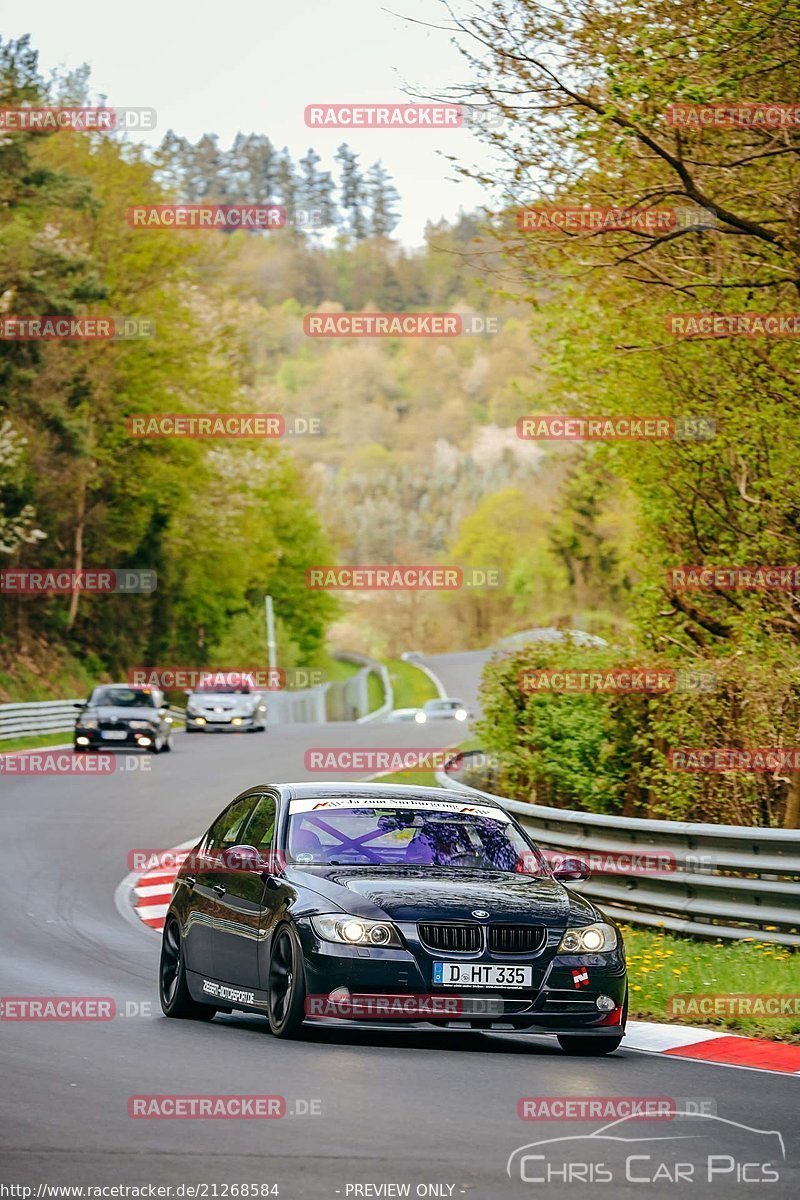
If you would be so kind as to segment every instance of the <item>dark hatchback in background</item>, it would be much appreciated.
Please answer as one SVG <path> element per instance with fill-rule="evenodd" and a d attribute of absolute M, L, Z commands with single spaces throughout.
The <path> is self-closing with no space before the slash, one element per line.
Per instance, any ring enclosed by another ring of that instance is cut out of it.
<path fill-rule="evenodd" d="M 112 684 L 95 687 L 86 702 L 78 705 L 79 711 L 74 732 L 74 751 L 81 752 L 101 749 L 105 750 L 138 748 L 154 753 L 171 750 L 172 722 L 163 692 L 153 688 L 130 687 L 126 684 Z"/>
<path fill-rule="evenodd" d="M 625 1030 L 627 982 L 623 942 L 617 927 L 587 900 L 563 885 L 583 877 L 583 864 L 570 859 L 555 874 L 518 824 L 498 803 L 442 789 L 395 785 L 303 783 L 255 786 L 235 799 L 213 824 L 179 871 L 165 922 L 159 980 L 162 1009 L 168 1016 L 201 1019 L 236 1009 L 264 1014 L 277 1037 L 299 1036 L 306 1018 L 358 1018 L 371 1005 L 369 1017 L 398 1013 L 404 1019 L 555 1035 L 566 1052 L 596 1055 L 616 1050 Z"/>

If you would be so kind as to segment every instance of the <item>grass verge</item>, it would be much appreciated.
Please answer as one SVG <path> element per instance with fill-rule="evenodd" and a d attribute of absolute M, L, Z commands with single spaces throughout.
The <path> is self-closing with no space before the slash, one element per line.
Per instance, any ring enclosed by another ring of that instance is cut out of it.
<path fill-rule="evenodd" d="M 400 659 L 389 659 L 385 664 L 390 676 L 394 694 L 394 708 L 421 707 L 426 701 L 438 698 L 438 692 L 431 679 L 415 665 Z"/>
<path fill-rule="evenodd" d="M 677 1010 L 669 1002 L 672 997 L 695 996 L 699 998 L 747 994 L 763 997 L 786 994 L 793 991 L 792 980 L 796 979 L 800 956 L 791 949 L 762 942 L 751 937 L 734 942 L 708 941 L 626 926 L 624 932 L 630 980 L 629 1017 L 722 1029 L 743 1034 L 800 1043 L 800 1017 L 736 1016 L 713 1016 Z"/>
<path fill-rule="evenodd" d="M 21 750 L 33 749 L 50 746 L 71 744 L 72 735 L 71 731 L 58 733 L 40 734 L 0 741 L 0 754 Z"/>

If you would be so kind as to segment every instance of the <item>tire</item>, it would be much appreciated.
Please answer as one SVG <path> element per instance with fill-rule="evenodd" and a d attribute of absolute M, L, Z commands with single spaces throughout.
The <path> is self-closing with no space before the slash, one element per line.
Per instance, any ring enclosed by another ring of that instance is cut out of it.
<path fill-rule="evenodd" d="M 168 753 L 172 751 L 172 747 L 171 734 L 169 734 L 163 746 L 162 751 L 164 753 Z"/>
<path fill-rule="evenodd" d="M 305 1014 L 306 988 L 302 952 L 296 933 L 291 925 L 284 923 L 278 927 L 272 939 L 268 977 L 268 1009 L 267 1016 L 271 1031 L 275 1037 L 286 1039 L 300 1037 Z"/>
<path fill-rule="evenodd" d="M 165 923 L 159 968 L 159 998 L 164 1015 L 171 1018 L 210 1021 L 217 1011 L 214 1007 L 196 1002 L 191 996 L 187 985 L 185 964 L 182 952 L 182 941 L 177 920 L 172 917 Z"/>
<path fill-rule="evenodd" d="M 619 1046 L 622 1041 L 623 1035 L 604 1036 L 557 1035 L 558 1042 L 564 1052 L 571 1055 L 594 1056 L 602 1056 L 614 1052 Z"/>

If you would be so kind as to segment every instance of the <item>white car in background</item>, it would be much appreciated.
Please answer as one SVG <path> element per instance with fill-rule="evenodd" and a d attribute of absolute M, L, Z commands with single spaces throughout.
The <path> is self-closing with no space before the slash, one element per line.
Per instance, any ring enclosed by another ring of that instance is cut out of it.
<path fill-rule="evenodd" d="M 415 718 L 421 723 L 438 720 L 454 720 L 465 723 L 475 715 L 470 711 L 461 699 L 450 697 L 445 697 L 426 702 L 421 711 L 421 717 Z"/>
<path fill-rule="evenodd" d="M 267 728 L 267 701 L 265 693 L 258 690 L 252 677 L 245 675 L 237 677 L 228 675 L 224 679 L 210 672 L 208 677 L 201 677 L 196 688 L 187 694 L 186 719 L 186 733 L 211 732 L 222 730 L 245 732 L 264 732 Z"/>

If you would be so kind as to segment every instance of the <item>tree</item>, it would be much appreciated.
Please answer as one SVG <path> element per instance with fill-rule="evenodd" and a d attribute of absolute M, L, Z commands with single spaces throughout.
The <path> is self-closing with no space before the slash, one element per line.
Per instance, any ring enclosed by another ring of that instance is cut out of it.
<path fill-rule="evenodd" d="M 368 234 L 368 227 L 365 210 L 368 198 L 365 184 L 358 165 L 358 156 L 344 142 L 336 152 L 335 159 L 340 168 L 339 194 L 342 213 L 342 229 L 357 241 L 363 240 Z"/>
<path fill-rule="evenodd" d="M 381 237 L 388 237 L 399 221 L 399 214 L 394 207 L 400 199 L 399 194 L 393 184 L 391 177 L 380 161 L 379 161 L 371 166 L 367 174 L 366 187 L 369 209 L 369 227 L 371 235 Z"/>

